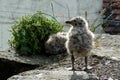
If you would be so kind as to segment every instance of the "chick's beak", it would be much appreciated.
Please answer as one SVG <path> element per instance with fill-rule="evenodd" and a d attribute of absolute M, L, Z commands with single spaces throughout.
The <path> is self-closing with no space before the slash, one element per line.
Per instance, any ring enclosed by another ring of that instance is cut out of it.
<path fill-rule="evenodd" d="M 65 21 L 66 24 L 72 24 L 72 21 Z"/>

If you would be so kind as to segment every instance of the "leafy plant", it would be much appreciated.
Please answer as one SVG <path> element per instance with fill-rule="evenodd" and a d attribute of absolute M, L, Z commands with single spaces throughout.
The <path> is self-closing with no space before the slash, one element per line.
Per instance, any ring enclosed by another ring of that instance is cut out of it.
<path fill-rule="evenodd" d="M 54 18 L 56 17 L 51 16 L 40 11 L 38 11 L 38 12 L 32 15 L 30 15 L 24 16 L 17 20 L 15 24 L 12 26 L 10 31 L 12 35 L 11 41 L 10 39 L 9 42 L 10 46 L 16 50 L 20 55 L 28 55 L 39 54 L 43 53 L 44 49 L 44 44 L 47 39 L 48 39 L 49 35 L 62 31 L 63 31 L 62 29 L 62 25 Z M 49 18 L 46 17 L 48 16 Z"/>

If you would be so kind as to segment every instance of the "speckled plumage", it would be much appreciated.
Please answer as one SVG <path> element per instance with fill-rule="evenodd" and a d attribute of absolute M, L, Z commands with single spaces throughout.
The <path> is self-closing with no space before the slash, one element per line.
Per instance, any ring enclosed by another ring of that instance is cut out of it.
<path fill-rule="evenodd" d="M 94 34 L 89 30 L 87 21 L 82 17 L 80 16 L 73 18 L 69 21 L 66 21 L 66 23 L 71 24 L 71 27 L 67 35 L 67 40 L 65 44 L 68 54 L 75 56 L 75 55 L 79 57 L 85 57 L 89 55 L 91 50 L 93 47 L 93 42 Z"/>
<path fill-rule="evenodd" d="M 66 34 L 68 33 L 64 32 L 58 32 L 58 33 L 50 35 L 49 39 L 46 41 L 45 46 L 45 51 L 48 55 L 52 55 L 65 54 L 66 53 L 66 49 L 64 43 L 65 45 L 66 39 Z"/>

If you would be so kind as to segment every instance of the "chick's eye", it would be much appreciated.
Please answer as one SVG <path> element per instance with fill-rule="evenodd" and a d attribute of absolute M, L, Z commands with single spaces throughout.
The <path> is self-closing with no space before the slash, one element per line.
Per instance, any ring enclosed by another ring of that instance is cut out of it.
<path fill-rule="evenodd" d="M 76 20 L 73 20 L 73 22 L 76 22 Z"/>
<path fill-rule="evenodd" d="M 79 23 L 79 25 L 82 25 L 82 23 Z"/>

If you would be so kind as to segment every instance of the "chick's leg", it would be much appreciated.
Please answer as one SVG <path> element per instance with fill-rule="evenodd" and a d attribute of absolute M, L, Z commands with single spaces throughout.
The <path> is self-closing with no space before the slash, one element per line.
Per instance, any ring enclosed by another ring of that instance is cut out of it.
<path fill-rule="evenodd" d="M 87 67 L 88 65 L 88 60 L 87 62 L 88 58 L 89 57 L 85 56 L 85 71 L 89 70 L 88 69 Z"/>
<path fill-rule="evenodd" d="M 75 70 L 74 63 L 75 59 L 73 53 L 71 56 L 72 68 L 73 72 Z"/>

